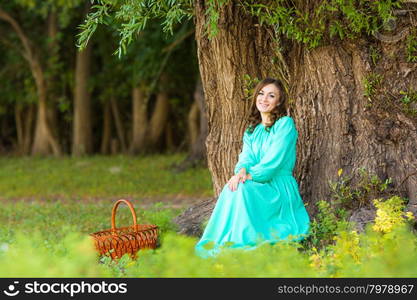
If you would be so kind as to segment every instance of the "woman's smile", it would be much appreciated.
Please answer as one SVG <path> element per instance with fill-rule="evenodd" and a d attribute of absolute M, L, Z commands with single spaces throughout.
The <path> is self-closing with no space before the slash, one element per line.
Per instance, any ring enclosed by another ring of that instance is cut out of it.
<path fill-rule="evenodd" d="M 272 111 L 277 105 L 279 100 L 279 91 L 275 85 L 274 84 L 270 84 L 265 86 L 264 86 L 259 92 L 257 96 L 257 102 L 256 100 L 257 109 L 262 113 L 268 113 Z"/>
<path fill-rule="evenodd" d="M 269 107 L 269 104 L 261 104 L 262 107 L 266 109 Z"/>

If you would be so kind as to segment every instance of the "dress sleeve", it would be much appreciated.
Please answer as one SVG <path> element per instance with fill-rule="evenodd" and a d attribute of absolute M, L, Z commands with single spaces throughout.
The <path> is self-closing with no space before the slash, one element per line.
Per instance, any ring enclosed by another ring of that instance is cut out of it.
<path fill-rule="evenodd" d="M 237 174 L 240 170 L 241 168 L 245 168 L 247 171 L 250 166 L 255 164 L 255 159 L 251 144 L 251 138 L 249 134 L 245 130 L 243 137 L 243 145 L 241 153 L 239 154 L 239 158 L 234 170 L 234 174 Z"/>
<path fill-rule="evenodd" d="M 249 168 L 247 172 L 251 174 L 253 181 L 264 183 L 270 181 L 273 177 L 277 170 L 281 169 L 286 160 L 288 152 L 291 151 L 292 147 L 296 140 L 298 134 L 293 119 L 290 117 L 286 116 L 281 120 L 277 121 L 276 127 L 274 131 L 273 141 L 260 161 L 256 164 Z"/>

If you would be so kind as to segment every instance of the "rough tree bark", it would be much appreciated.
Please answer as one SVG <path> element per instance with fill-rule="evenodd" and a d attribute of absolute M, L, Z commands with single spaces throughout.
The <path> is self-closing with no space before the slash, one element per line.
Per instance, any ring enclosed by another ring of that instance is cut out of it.
<path fill-rule="evenodd" d="M 417 142 L 416 119 L 408 116 L 394 105 L 396 99 L 387 95 L 376 95 L 373 103 L 368 107 L 369 100 L 364 96 L 364 77 L 371 71 L 384 74 L 385 89 L 395 95 L 411 86 L 417 86 L 417 75 L 415 71 L 405 76 L 403 48 L 400 43 L 396 45 L 381 44 L 384 54 L 390 53 L 393 55 L 384 55 L 378 67 L 372 70 L 369 54 L 369 43 L 364 40 L 358 40 L 353 43 L 343 43 L 320 48 L 309 52 L 302 50 L 300 56 L 294 56 L 290 68 L 297 69 L 292 85 L 296 102 L 295 117 L 300 136 L 298 147 L 301 160 L 296 171 L 300 176 L 300 189 L 305 199 L 314 203 L 319 199 L 326 199 L 330 196 L 328 187 L 325 180 L 329 179 L 336 180 L 337 169 L 342 168 L 347 174 L 356 173 L 357 169 L 362 167 L 383 179 L 392 178 L 399 194 L 410 199 L 410 206 L 417 204 L 417 155 L 415 151 Z"/>
<path fill-rule="evenodd" d="M 310 213 L 314 214 L 315 203 L 321 199 L 328 199 L 330 192 L 328 181 L 337 179 L 337 170 L 342 167 L 345 173 L 354 175 L 357 168 L 364 168 L 384 179 L 389 177 L 393 178 L 393 187 L 400 195 L 409 199 L 408 209 L 415 211 L 417 206 L 417 120 L 400 109 L 397 104 L 400 90 L 407 90 L 417 85 L 416 65 L 405 61 L 404 43 L 389 44 L 375 39 L 365 37 L 351 42 L 342 42 L 310 50 L 298 44 L 292 43 L 285 46 L 289 49 L 283 57 L 288 69 L 289 95 L 293 102 L 290 115 L 294 118 L 299 134 L 297 149 L 297 163 L 294 174 L 299 184 L 301 195 Z M 241 79 L 245 73 L 261 79 L 270 74 L 278 74 L 270 60 L 274 57 L 266 26 L 259 27 L 254 19 L 246 15 L 232 2 L 220 10 L 219 30 L 217 36 L 210 41 L 205 35 L 205 1 L 196 1 L 196 33 L 199 63 L 207 103 L 209 134 L 207 139 L 208 165 L 213 177 L 215 198 L 187 209 L 176 221 L 180 226 L 180 232 L 197 235 L 201 233 L 200 223 L 210 215 L 213 203 L 232 172 L 240 150 L 245 118 L 249 103 L 242 101 L 244 83 Z M 382 88 L 378 90 L 370 107 L 364 93 L 364 79 L 370 71 L 382 73 L 384 77 Z M 371 42 L 382 48 L 382 59 L 374 69 L 371 65 L 369 46 Z"/>
<path fill-rule="evenodd" d="M 270 58 L 274 57 L 270 34 L 262 27 L 255 27 L 255 19 L 246 15 L 234 1 L 220 9 L 219 29 L 218 34 L 210 40 L 205 33 L 205 12 L 204 1 L 197 1 L 196 6 L 196 34 L 200 72 L 203 84 L 205 98 L 207 106 L 208 135 L 206 141 L 208 166 L 213 176 L 214 191 L 216 197 L 232 174 L 233 165 L 236 161 L 240 148 L 250 102 L 245 100 L 244 87 L 244 75 L 248 74 L 254 77 L 262 78 L 274 72 L 275 65 L 271 65 Z"/>
<path fill-rule="evenodd" d="M 206 25 L 205 1 L 196 1 L 195 6 L 197 51 L 207 110 L 208 135 L 206 141 L 208 166 L 212 175 L 215 197 L 188 209 L 174 221 L 180 226 L 180 232 L 190 234 L 199 234 L 201 230 L 200 225 L 203 220 L 209 216 L 216 198 L 227 181 L 233 174 L 233 169 L 240 151 L 243 132 L 245 128 L 250 102 L 245 100 L 244 88 L 245 84 L 244 75 L 261 78 L 277 72 L 277 66 L 271 64 L 270 60 L 274 55 L 270 33 L 264 27 L 256 26 L 256 19 L 246 15 L 235 2 L 231 2 L 219 9 L 218 34 L 210 40 L 206 33 Z"/>

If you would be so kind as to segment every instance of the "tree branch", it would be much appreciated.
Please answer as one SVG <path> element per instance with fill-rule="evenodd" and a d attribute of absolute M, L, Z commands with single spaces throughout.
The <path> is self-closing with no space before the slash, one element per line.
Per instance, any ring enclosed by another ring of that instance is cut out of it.
<path fill-rule="evenodd" d="M 18 22 L 9 14 L 7 12 L 0 8 L 0 19 L 10 24 L 18 36 L 23 46 L 24 51 L 22 51 L 23 57 L 27 60 L 29 64 L 34 78 L 37 86 L 38 91 L 39 101 L 46 101 L 46 84 L 44 78 L 44 73 L 40 61 L 33 51 L 33 48 L 29 39 L 25 34 L 22 29 Z"/>
<path fill-rule="evenodd" d="M 2 9 L 0 7 L 0 20 L 2 20 L 10 24 L 18 36 L 22 43 L 24 50 L 24 57 L 31 63 L 33 62 L 34 56 L 30 41 L 24 33 L 22 29 L 16 20 L 6 12 Z"/>
<path fill-rule="evenodd" d="M 169 45 L 162 50 L 162 52 L 166 52 L 170 51 L 178 45 L 182 43 L 185 39 L 192 35 L 195 31 L 195 29 L 193 28 L 187 32 L 174 41 Z"/>

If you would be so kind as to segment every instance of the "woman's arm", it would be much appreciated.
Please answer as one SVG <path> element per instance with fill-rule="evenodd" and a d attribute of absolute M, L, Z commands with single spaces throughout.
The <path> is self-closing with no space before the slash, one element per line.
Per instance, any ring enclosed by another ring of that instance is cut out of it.
<path fill-rule="evenodd" d="M 243 145 L 241 153 L 239 154 L 239 158 L 237 164 L 235 165 L 234 172 L 235 175 L 240 173 L 244 175 L 248 172 L 247 171 L 250 166 L 255 164 L 255 158 L 252 150 L 251 141 L 250 135 L 245 131 L 243 137 Z"/>
<path fill-rule="evenodd" d="M 252 166 L 247 169 L 247 173 L 249 173 L 253 181 L 264 183 L 270 181 L 273 177 L 276 171 L 281 168 L 286 160 L 288 152 L 291 150 L 298 136 L 293 119 L 290 117 L 284 117 L 279 122 L 275 131 L 275 135 L 273 136 L 273 140 L 268 150 L 262 158 L 259 163 Z"/>

